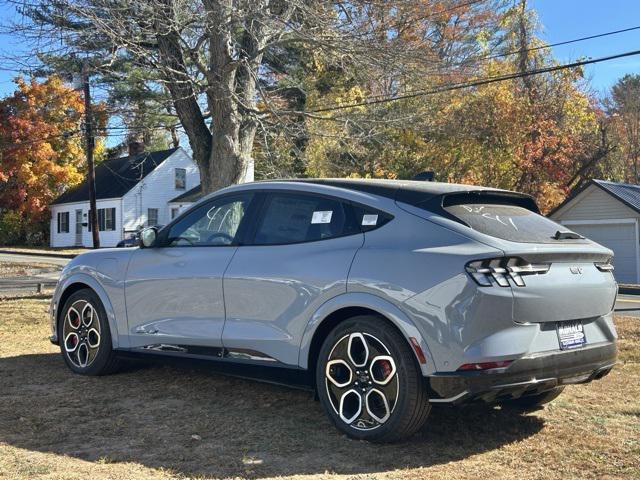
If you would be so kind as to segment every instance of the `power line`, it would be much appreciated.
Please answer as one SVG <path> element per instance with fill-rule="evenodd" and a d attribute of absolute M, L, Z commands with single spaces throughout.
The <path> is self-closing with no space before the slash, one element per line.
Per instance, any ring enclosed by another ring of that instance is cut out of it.
<path fill-rule="evenodd" d="M 75 138 L 83 135 L 83 131 L 79 129 L 64 132 L 60 134 L 51 135 L 46 137 L 32 139 L 19 142 L 13 142 L 4 148 L 0 148 L 0 153 L 2 153 L 28 145 L 39 143 L 46 142 L 60 138 Z M 109 130 L 119 130 L 128 131 L 129 127 L 108 127 L 104 128 L 96 128 L 100 131 L 104 131 L 96 136 L 101 137 L 120 137 L 126 134 L 124 133 L 108 133 Z M 176 124 L 172 125 L 159 125 L 144 127 L 130 127 L 134 130 L 138 129 L 159 130 L 173 128 L 183 128 L 182 124 Z"/>
<path fill-rule="evenodd" d="M 454 84 L 445 85 L 429 90 L 423 90 L 388 98 L 383 98 L 305 111 L 294 111 L 286 113 L 300 114 L 319 113 L 342 110 L 346 109 L 392 102 L 440 93 L 474 87 L 531 76 L 574 68 L 586 65 L 599 63 L 616 59 L 640 55 L 640 50 L 636 50 L 618 54 L 548 67 L 522 72 L 515 72 L 503 75 Z M 29 144 L 47 141 L 55 138 L 75 136 L 82 132 L 76 130 L 43 138 L 14 143 L 6 149 L 0 149 L 1 152 L 14 148 Z M 156 129 L 183 128 L 181 124 L 159 125 L 140 128 Z M 123 134 L 111 134 L 104 132 L 101 137 L 121 136 Z M 126 130 L 127 127 L 108 127 L 103 130 L 118 129 Z M 319 118 L 319 119 L 334 120 L 330 117 Z M 632 27 L 635 29 L 640 27 Z"/>
<path fill-rule="evenodd" d="M 305 111 L 299 111 L 291 112 L 297 114 L 320 113 L 341 110 L 358 107 L 398 101 L 423 96 L 473 87 L 520 78 L 574 68 L 586 65 L 599 63 L 621 58 L 639 55 L 640 49 L 619 54 L 580 61 L 522 72 L 515 72 L 503 75 L 454 84 L 445 85 L 433 89 L 417 91 L 402 95 L 371 100 L 348 104 Z"/>
<path fill-rule="evenodd" d="M 82 134 L 82 130 L 72 130 L 59 134 L 53 135 L 46 137 L 29 140 L 27 140 L 20 142 L 14 142 L 6 148 L 0 150 L 0 152 L 4 152 L 14 148 L 23 147 L 21 146 L 43 142 L 59 138 L 71 138 L 76 136 Z"/>
<path fill-rule="evenodd" d="M 526 49 L 514 50 L 508 52 L 475 58 L 476 59 L 471 58 L 467 61 L 449 64 L 448 67 L 459 67 L 470 66 L 482 62 L 498 58 L 503 58 L 508 56 L 536 51 L 579 42 L 592 39 L 599 38 L 636 30 L 640 30 L 640 25 L 628 28 L 605 32 L 598 34 L 578 38 L 550 44 L 540 45 L 535 47 L 531 47 Z M 452 74 L 452 72 L 442 72 L 438 73 L 428 72 L 424 75 L 433 76 L 444 76 Z M 381 94 L 379 95 L 374 95 L 369 97 L 370 99 L 379 98 L 387 98 L 388 95 Z"/>
<path fill-rule="evenodd" d="M 508 52 L 492 55 L 486 57 L 482 57 L 477 61 L 483 61 L 529 52 L 561 46 L 576 43 L 583 41 L 600 38 L 632 31 L 639 30 L 640 26 L 635 26 L 633 27 L 627 28 L 578 38 L 555 43 L 542 45 L 525 49 L 515 50 Z"/>
<path fill-rule="evenodd" d="M 523 72 L 514 72 L 509 74 L 481 79 L 470 82 L 446 85 L 430 90 L 423 90 L 389 98 L 384 98 L 348 104 L 305 111 L 292 111 L 287 113 L 299 114 L 320 113 L 393 102 L 408 99 L 440 93 L 474 87 L 531 76 L 574 68 L 586 65 L 599 63 L 616 59 L 640 55 L 640 50 L 635 50 L 618 54 L 559 65 Z M 75 133 L 72 131 L 57 135 L 13 144 L 9 148 L 22 146 L 22 145 L 46 141 L 56 138 L 76 136 L 79 132 Z M 149 129 L 165 129 L 170 127 L 163 125 L 149 127 Z M 113 134 L 103 133 L 101 137 L 121 136 L 121 134 Z M 334 120 L 334 117 L 320 117 L 317 119 Z M 174 126 L 180 128 L 182 125 L 177 124 Z M 3 148 L 0 152 L 8 150 Z"/>

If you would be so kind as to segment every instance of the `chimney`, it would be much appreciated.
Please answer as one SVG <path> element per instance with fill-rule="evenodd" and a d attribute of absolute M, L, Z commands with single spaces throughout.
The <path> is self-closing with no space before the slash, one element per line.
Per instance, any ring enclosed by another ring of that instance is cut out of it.
<path fill-rule="evenodd" d="M 131 141 L 128 145 L 129 156 L 132 157 L 142 154 L 144 151 L 144 144 L 143 142 L 135 141 Z"/>

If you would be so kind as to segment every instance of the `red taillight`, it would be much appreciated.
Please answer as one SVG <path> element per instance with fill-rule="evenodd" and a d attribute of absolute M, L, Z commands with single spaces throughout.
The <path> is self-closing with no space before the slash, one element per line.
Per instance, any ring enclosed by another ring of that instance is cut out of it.
<path fill-rule="evenodd" d="M 610 263 L 610 259 L 606 262 L 596 262 L 595 265 L 598 270 L 602 272 L 613 272 L 614 268 L 614 266 Z"/>
<path fill-rule="evenodd" d="M 507 360 L 503 361 L 487 362 L 476 363 L 472 363 L 464 364 L 458 368 L 458 371 L 470 371 L 485 370 L 501 368 L 505 368 L 509 366 L 512 362 L 512 360 Z"/>
<path fill-rule="evenodd" d="M 427 362 L 426 357 L 418 342 L 416 338 L 412 337 L 410 337 L 410 342 L 418 358 L 420 364 L 426 364 Z"/>
<path fill-rule="evenodd" d="M 526 285 L 522 276 L 544 274 L 550 269 L 550 264 L 531 264 L 518 257 L 504 257 L 502 258 L 481 260 L 469 262 L 466 266 L 466 271 L 474 280 L 479 286 L 491 286 L 495 283 L 501 287 L 510 287 L 509 281 L 513 282 L 515 286 L 522 287 Z"/>

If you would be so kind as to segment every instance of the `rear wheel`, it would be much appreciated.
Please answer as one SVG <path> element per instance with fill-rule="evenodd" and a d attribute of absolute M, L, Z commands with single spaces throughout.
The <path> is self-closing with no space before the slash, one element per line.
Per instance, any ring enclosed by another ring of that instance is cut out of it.
<path fill-rule="evenodd" d="M 558 387 L 551 390 L 535 395 L 524 396 L 516 399 L 502 401 L 500 404 L 504 407 L 522 410 L 525 411 L 535 410 L 556 399 L 563 391 L 565 387 Z"/>
<path fill-rule="evenodd" d="M 61 352 L 68 367 L 76 373 L 87 375 L 102 375 L 111 373 L 118 369 L 119 363 L 115 353 L 112 348 L 112 340 L 105 310 L 98 296 L 93 290 L 83 289 L 73 293 L 64 304 L 60 320 L 60 342 Z"/>
<path fill-rule="evenodd" d="M 401 334 L 384 320 L 373 316 L 358 316 L 340 323 L 326 338 L 321 349 L 316 372 L 316 388 L 323 407 L 338 429 L 353 438 L 380 442 L 397 441 L 413 434 L 423 425 L 428 415 L 430 408 L 420 369 L 407 342 Z"/>

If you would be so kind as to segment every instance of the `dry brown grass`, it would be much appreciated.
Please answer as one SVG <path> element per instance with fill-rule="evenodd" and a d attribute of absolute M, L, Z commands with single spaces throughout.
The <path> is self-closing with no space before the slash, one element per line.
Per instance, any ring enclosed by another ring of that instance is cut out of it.
<path fill-rule="evenodd" d="M 109 377 L 87 378 L 71 374 L 64 365 L 57 349 L 48 343 L 47 301 L 42 298 L 0 301 L 0 478 L 25 479 L 91 478 L 102 479 L 211 477 L 378 478 L 404 479 L 511 478 L 525 479 L 580 478 L 640 478 L 640 319 L 618 318 L 621 362 L 608 377 L 588 385 L 569 387 L 558 400 L 535 414 L 521 415 L 492 408 L 434 409 L 424 430 L 407 443 L 382 446 L 349 440 L 334 429 L 309 393 L 201 372 L 167 367 L 142 367 Z"/>

